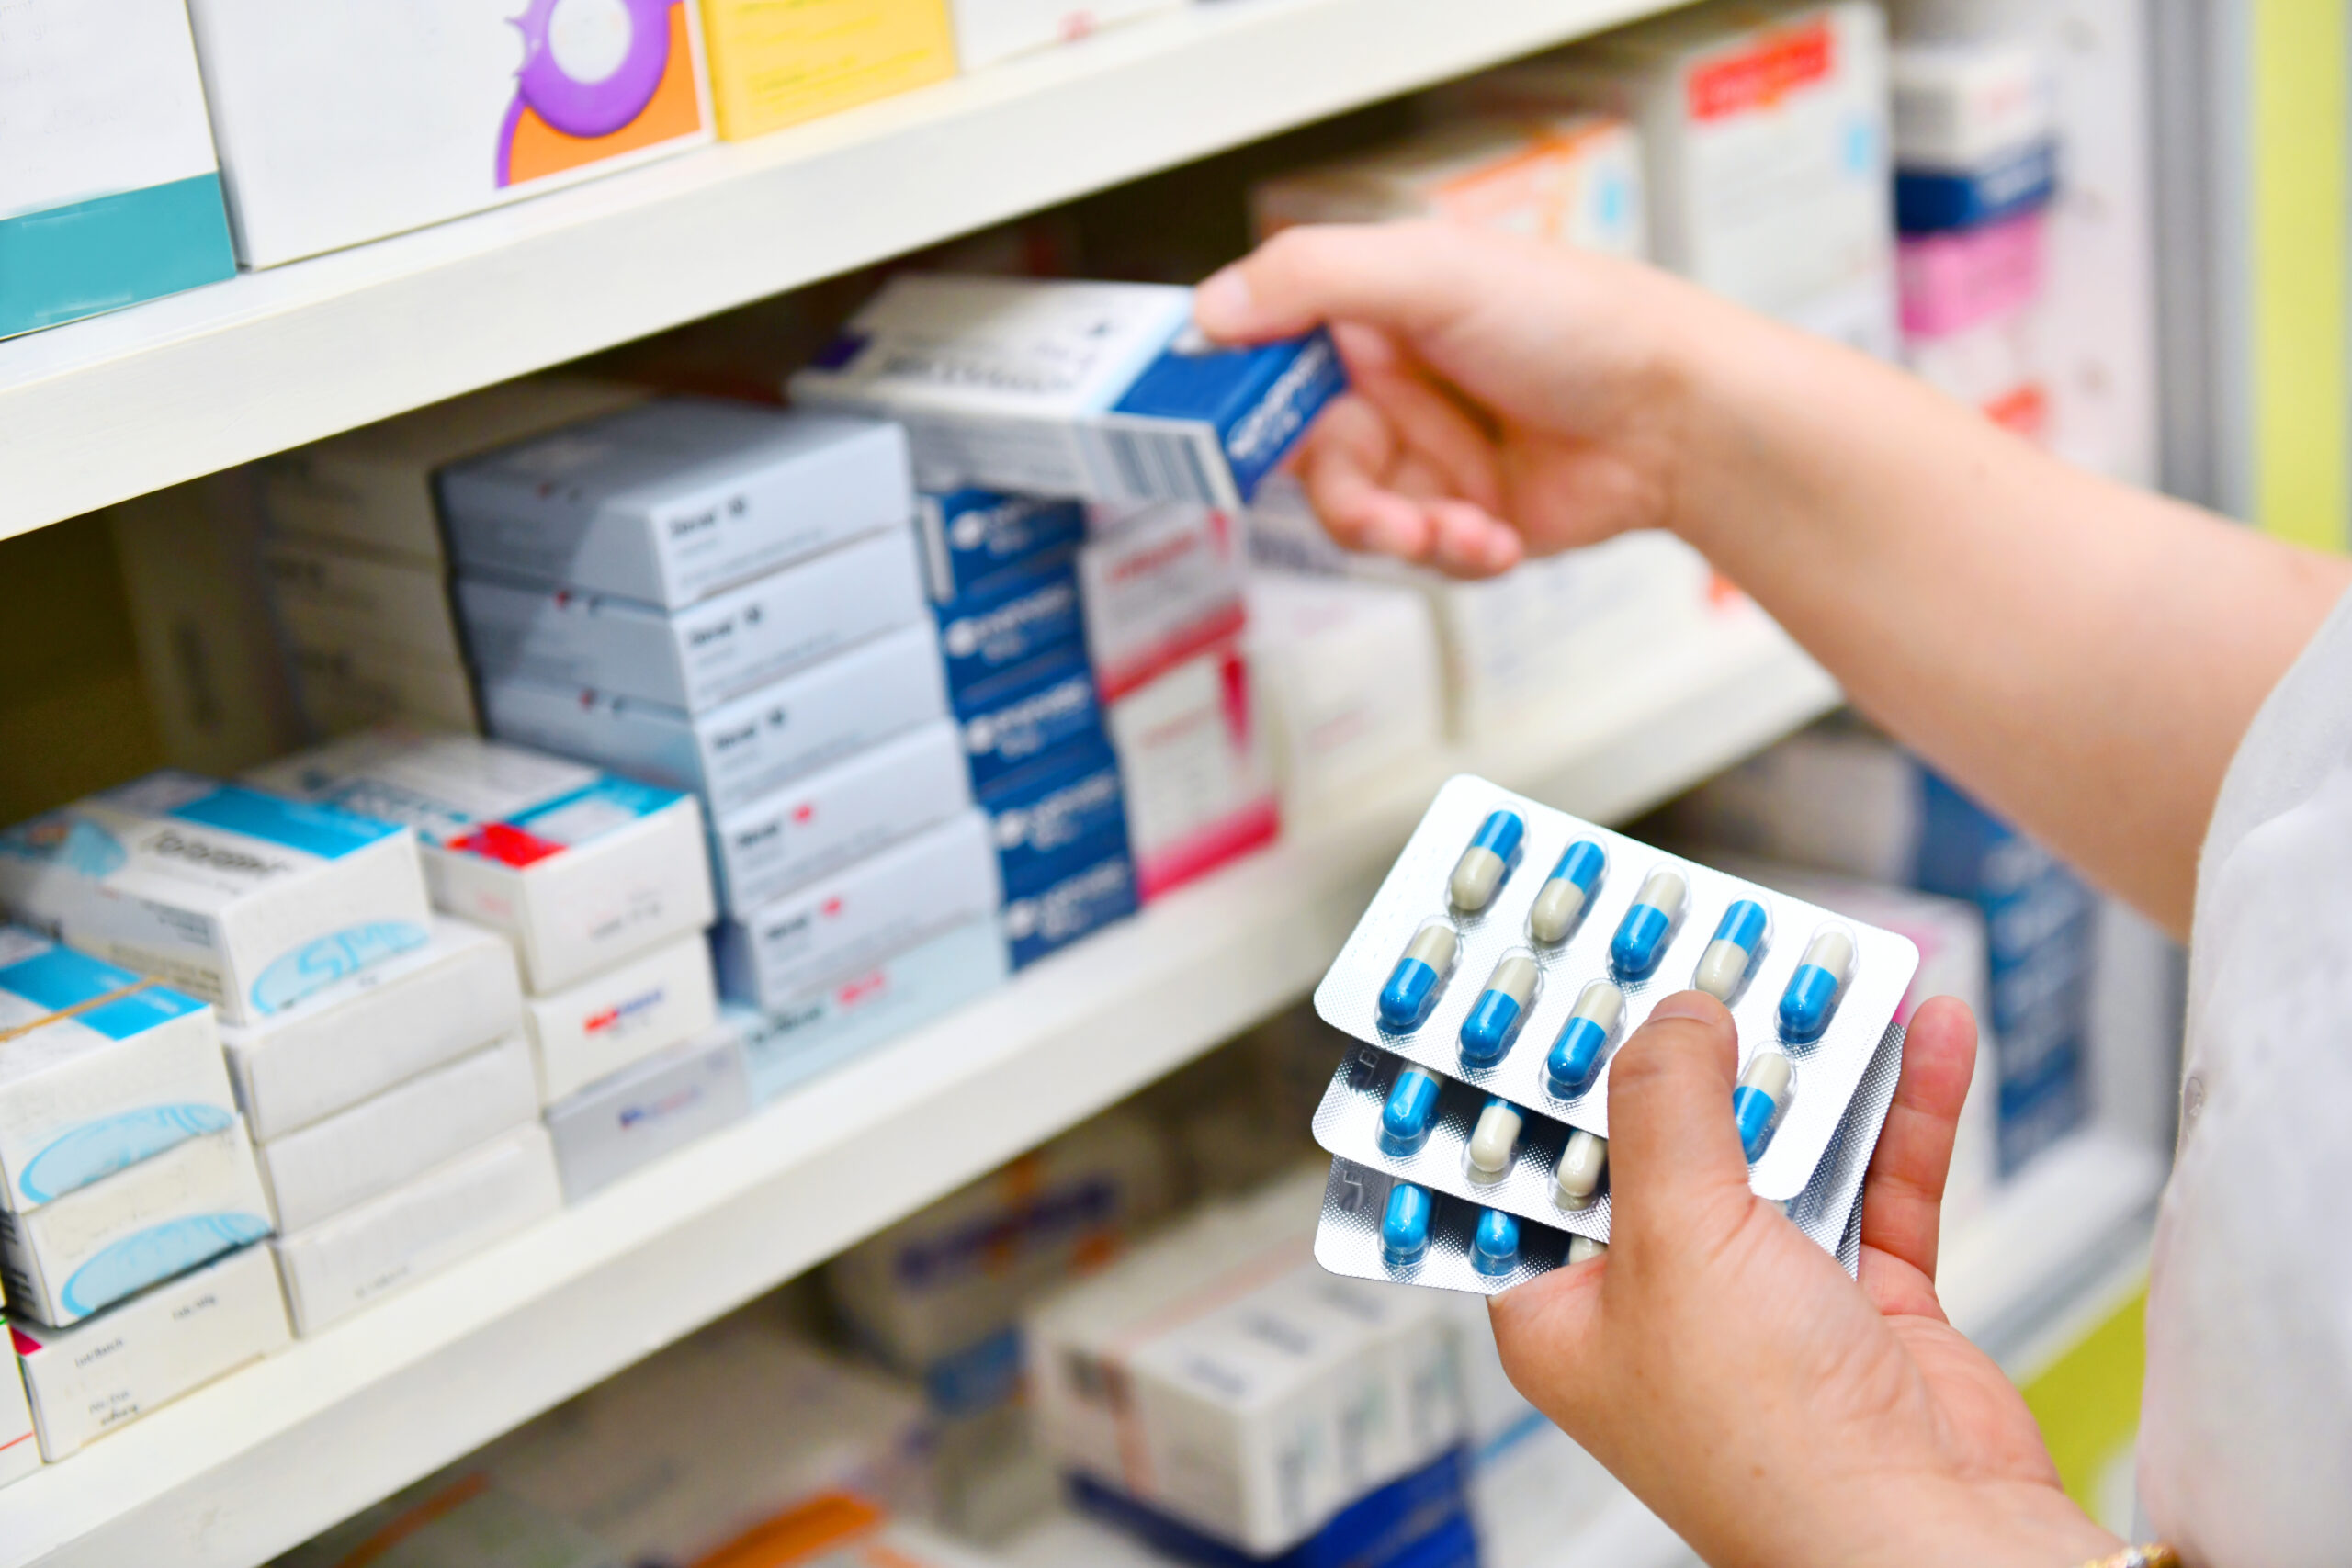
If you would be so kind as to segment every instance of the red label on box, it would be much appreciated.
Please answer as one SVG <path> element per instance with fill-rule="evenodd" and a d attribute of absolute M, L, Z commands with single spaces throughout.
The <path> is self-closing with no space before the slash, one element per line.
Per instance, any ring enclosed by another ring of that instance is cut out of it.
<path fill-rule="evenodd" d="M 567 846 L 540 838 L 513 824 L 490 823 L 452 842 L 450 848 L 519 868 L 523 868 L 562 852 Z"/>
<path fill-rule="evenodd" d="M 1775 104 L 1792 90 L 1829 78 L 1835 71 L 1835 35 L 1826 17 L 1798 28 L 1767 31 L 1750 49 L 1695 69 L 1689 81 L 1690 113 L 1700 121 L 1712 121 Z"/>

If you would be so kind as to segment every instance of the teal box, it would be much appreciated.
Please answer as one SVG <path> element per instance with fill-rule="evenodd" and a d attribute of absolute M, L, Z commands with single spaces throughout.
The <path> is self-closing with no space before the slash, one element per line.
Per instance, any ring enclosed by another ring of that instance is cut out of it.
<path fill-rule="evenodd" d="M 0 338 L 51 326 L 234 276 L 235 265 L 218 174 L 205 175 L 0 219 Z"/>

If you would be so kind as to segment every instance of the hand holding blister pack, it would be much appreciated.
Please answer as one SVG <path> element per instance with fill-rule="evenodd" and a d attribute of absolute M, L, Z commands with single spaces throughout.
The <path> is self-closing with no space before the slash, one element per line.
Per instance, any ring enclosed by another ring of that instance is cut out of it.
<path fill-rule="evenodd" d="M 1726 1112 L 1738 1131 L 1755 1190 L 1853 1268 L 1859 1190 L 1900 1072 L 1902 1030 L 1893 1023 L 1919 963 L 1910 941 L 1673 856 L 1465 775 L 1445 784 L 1315 995 L 1320 1017 L 1363 1043 L 1340 1064 L 1315 1119 L 1317 1140 L 1336 1156 L 1317 1254 L 1333 1271 L 1489 1292 L 1605 1247 L 1609 1232 L 1607 1087 L 1611 1059 L 1664 997 L 1692 988 L 1713 996 L 1730 1010 L 1740 1040 L 1740 1077 Z"/>

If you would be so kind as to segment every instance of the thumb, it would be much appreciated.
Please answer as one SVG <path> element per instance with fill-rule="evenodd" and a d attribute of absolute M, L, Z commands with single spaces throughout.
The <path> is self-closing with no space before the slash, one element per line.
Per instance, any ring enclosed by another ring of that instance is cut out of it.
<path fill-rule="evenodd" d="M 1305 225 L 1283 231 L 1246 257 L 1203 280 L 1194 292 L 1194 317 L 1203 333 L 1218 341 L 1248 343 L 1296 335 L 1324 322 L 1346 320 L 1409 335 L 1432 329 L 1469 302 L 1462 297 L 1470 285 L 1471 259 L 1462 255 L 1462 230 L 1432 223 L 1393 223 L 1374 225 Z"/>
<path fill-rule="evenodd" d="M 1664 998 L 1611 1061 L 1609 1100 L 1611 1257 L 1636 1260 L 1649 1247 L 1685 1248 L 1712 1212 L 1730 1223 L 1746 1213 L 1749 1201 L 1748 1172 L 1731 1110 L 1738 1057 L 1736 1031 L 1728 1010 L 1713 998 L 1692 990 Z"/>

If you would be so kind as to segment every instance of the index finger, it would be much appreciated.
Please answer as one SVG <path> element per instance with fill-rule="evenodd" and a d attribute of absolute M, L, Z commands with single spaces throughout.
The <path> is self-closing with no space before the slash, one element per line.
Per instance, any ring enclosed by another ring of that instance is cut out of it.
<path fill-rule="evenodd" d="M 1195 321 L 1207 336 L 1223 342 L 1257 342 L 1295 335 L 1328 321 L 1355 321 L 1408 333 L 1430 330 L 1454 313 L 1465 275 L 1460 264 L 1461 231 L 1434 222 L 1352 225 L 1306 225 L 1283 231 L 1244 258 L 1218 271 L 1195 288 Z"/>

